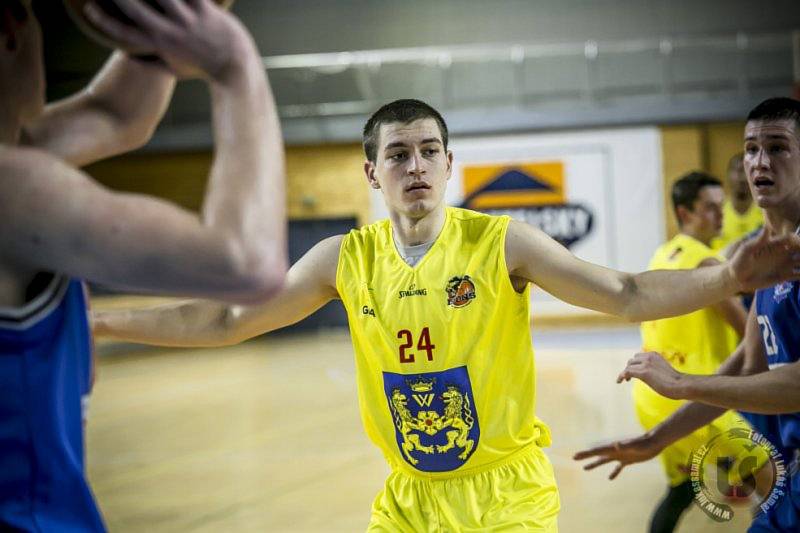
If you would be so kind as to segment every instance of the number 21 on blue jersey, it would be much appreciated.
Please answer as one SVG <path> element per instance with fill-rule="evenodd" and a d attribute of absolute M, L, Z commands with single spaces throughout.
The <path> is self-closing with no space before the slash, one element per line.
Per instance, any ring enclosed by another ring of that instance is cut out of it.
<path fill-rule="evenodd" d="M 762 335 L 765 348 L 766 348 L 767 356 L 774 356 L 778 354 L 778 347 L 776 338 L 768 316 L 766 315 L 758 315 L 757 318 L 758 323 L 761 328 Z"/>

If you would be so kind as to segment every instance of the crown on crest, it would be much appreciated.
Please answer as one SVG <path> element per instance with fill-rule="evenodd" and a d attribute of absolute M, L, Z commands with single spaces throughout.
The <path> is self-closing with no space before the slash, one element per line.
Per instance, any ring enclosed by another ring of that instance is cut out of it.
<path fill-rule="evenodd" d="M 406 382 L 413 392 L 429 392 L 432 390 L 436 380 L 436 378 L 427 379 L 419 376 L 416 380 L 406 380 Z"/>

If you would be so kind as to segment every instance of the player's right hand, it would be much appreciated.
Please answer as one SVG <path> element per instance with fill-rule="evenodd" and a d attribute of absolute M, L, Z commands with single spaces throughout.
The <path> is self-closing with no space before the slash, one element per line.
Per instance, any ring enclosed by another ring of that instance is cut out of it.
<path fill-rule="evenodd" d="M 747 240 L 738 247 L 727 263 L 730 274 L 737 282 L 740 292 L 753 292 L 758 289 L 774 285 L 783 281 L 800 279 L 800 236 L 793 234 L 778 236 L 774 235 L 765 227 L 756 238 Z"/>
<path fill-rule="evenodd" d="M 583 466 L 583 470 L 591 470 L 613 461 L 618 463 L 609 476 L 610 480 L 614 480 L 627 465 L 646 461 L 657 456 L 661 451 L 661 447 L 656 444 L 648 433 L 631 439 L 617 441 L 578 452 L 572 458 L 578 461 L 591 458 L 595 460 Z"/>
<path fill-rule="evenodd" d="M 247 31 L 237 19 L 210 0 L 157 0 L 165 13 L 160 13 L 141 0 L 112 0 L 136 25 L 128 25 L 108 15 L 94 2 L 88 2 L 85 9 L 87 17 L 99 28 L 124 47 L 135 49 L 141 53 L 157 55 L 179 77 L 202 77 L 222 82 L 244 59 L 243 55 L 256 50 Z"/>

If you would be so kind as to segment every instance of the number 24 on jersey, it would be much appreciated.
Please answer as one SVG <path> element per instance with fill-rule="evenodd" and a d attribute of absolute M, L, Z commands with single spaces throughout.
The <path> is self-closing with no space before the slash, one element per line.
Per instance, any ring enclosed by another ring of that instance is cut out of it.
<path fill-rule="evenodd" d="M 425 351 L 428 361 L 433 361 L 433 351 L 436 346 L 431 342 L 429 327 L 424 327 L 417 338 L 416 347 L 416 353 L 408 351 L 414 348 L 414 334 L 409 330 L 405 329 L 398 331 L 397 338 L 402 342 L 399 346 L 399 357 L 401 363 L 413 363 L 417 354 Z"/>

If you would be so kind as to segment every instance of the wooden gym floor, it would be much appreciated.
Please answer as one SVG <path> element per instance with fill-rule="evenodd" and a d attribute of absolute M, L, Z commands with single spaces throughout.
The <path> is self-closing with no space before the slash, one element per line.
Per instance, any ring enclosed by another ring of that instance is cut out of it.
<path fill-rule="evenodd" d="M 268 336 L 226 349 L 181 350 L 155 349 L 126 345 L 100 345 L 96 388 L 91 401 L 87 431 L 87 457 L 89 477 L 111 532 L 266 532 L 363 532 L 372 500 L 388 471 L 381 456 L 365 437 L 358 414 L 351 343 L 347 331 L 332 330 L 323 333 Z M 644 532 L 652 508 L 667 486 L 656 461 L 628 469 L 614 482 L 607 481 L 608 467 L 587 474 L 570 457 L 575 451 L 611 438 L 639 434 L 630 399 L 630 384 L 615 385 L 615 377 L 639 344 L 635 327 L 599 329 L 533 331 L 538 371 L 538 415 L 552 427 L 554 445 L 546 450 L 555 468 L 562 501 L 559 523 L 561 532 Z M 715 524 L 693 506 L 678 530 L 682 532 L 746 531 L 748 510 L 739 508 L 732 523 Z"/>

